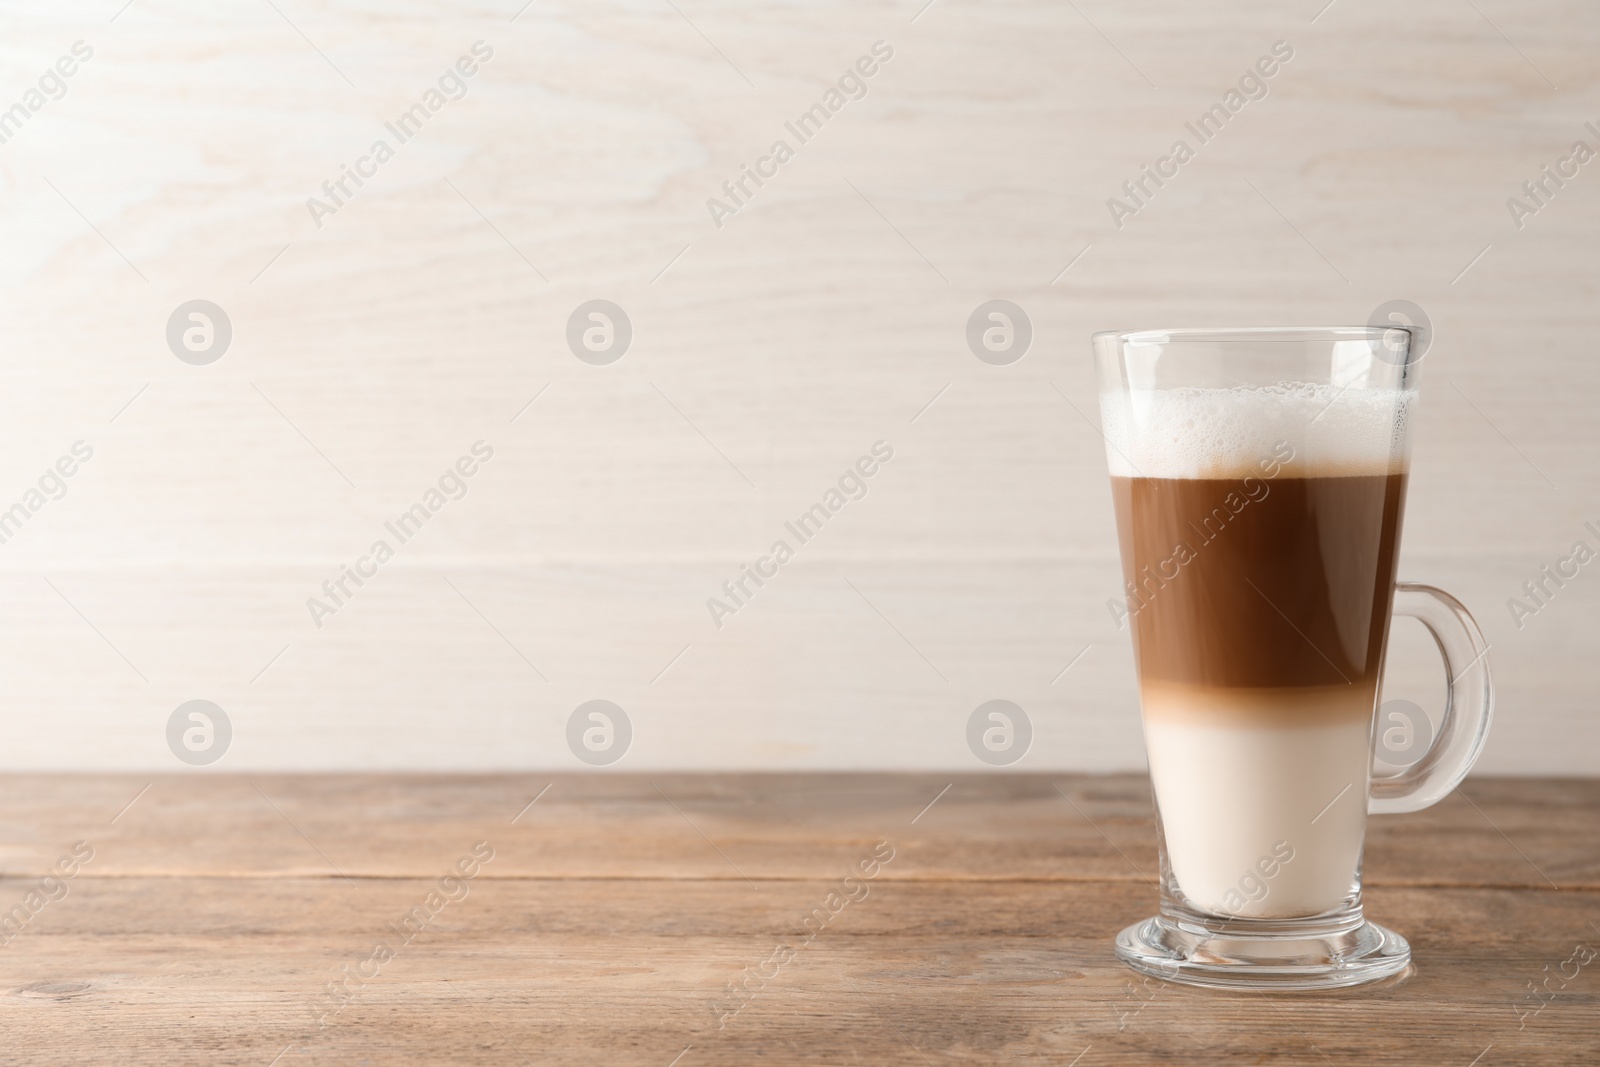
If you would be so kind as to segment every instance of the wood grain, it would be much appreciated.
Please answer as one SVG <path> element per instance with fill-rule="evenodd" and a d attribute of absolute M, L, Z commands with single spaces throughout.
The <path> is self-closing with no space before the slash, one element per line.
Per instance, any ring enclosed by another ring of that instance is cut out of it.
<path fill-rule="evenodd" d="M 1527 992 L 1582 945 L 1600 943 L 1599 788 L 1594 781 L 1486 779 L 1429 812 L 1374 821 L 1367 861 L 1367 909 L 1411 939 L 1416 966 L 1403 980 L 1339 994 L 1215 994 L 1138 981 L 1111 957 L 1111 937 L 1155 906 L 1147 782 L 1137 777 L 1002 775 L 945 778 L 880 774 L 526 778 L 290 776 L 160 778 L 128 806 L 147 779 L 14 776 L 0 781 L 8 854 L 0 901 L 19 899 L 72 839 L 91 840 L 96 854 L 0 953 L 0 1014 L 15 1063 L 286 1064 L 351 1062 L 668 1064 L 819 1063 L 1344 1064 L 1592 1063 L 1600 1051 L 1600 994 L 1587 967 L 1533 1015 Z M 494 857 L 408 942 L 394 932 L 452 863 L 488 841 Z M 894 850 L 862 898 L 848 904 L 807 940 L 803 923 L 854 863 L 884 841 Z M 748 1002 L 728 997 L 727 984 L 786 943 L 799 950 Z M 330 998 L 326 984 L 358 970 L 347 998 Z M 372 971 L 373 946 L 386 938 L 398 952 Z"/>

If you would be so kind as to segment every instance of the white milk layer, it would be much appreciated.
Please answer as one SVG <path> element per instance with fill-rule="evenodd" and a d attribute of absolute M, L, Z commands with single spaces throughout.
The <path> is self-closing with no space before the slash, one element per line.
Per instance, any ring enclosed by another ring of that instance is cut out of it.
<path fill-rule="evenodd" d="M 1283 456 L 1281 442 L 1292 448 L 1291 470 L 1326 475 L 1394 474 L 1406 469 L 1408 429 L 1416 404 L 1416 391 L 1313 383 L 1286 383 L 1264 387 L 1141 389 L 1102 394 L 1100 399 L 1109 470 L 1115 477 L 1182 478 L 1227 478 L 1261 474 L 1263 460 Z"/>
<path fill-rule="evenodd" d="M 1146 713 L 1144 727 L 1149 763 L 1172 873 L 1190 903 L 1208 911 L 1251 917 L 1309 916 L 1336 907 L 1349 896 L 1356 878 L 1364 840 L 1370 765 L 1370 718 L 1312 716 L 1302 725 Z M 1295 690 L 1284 693 L 1288 721 L 1293 722 Z"/>

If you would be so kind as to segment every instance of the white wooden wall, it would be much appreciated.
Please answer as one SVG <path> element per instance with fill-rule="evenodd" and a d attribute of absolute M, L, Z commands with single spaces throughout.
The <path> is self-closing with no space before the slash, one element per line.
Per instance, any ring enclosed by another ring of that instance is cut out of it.
<path fill-rule="evenodd" d="M 1142 766 L 1130 649 L 1103 604 L 1119 585 L 1087 337 L 1094 329 L 1176 325 L 1361 323 L 1386 299 L 1411 299 L 1433 319 L 1402 573 L 1451 588 L 1476 612 L 1490 639 L 1501 704 L 1484 770 L 1600 773 L 1600 563 L 1592 564 L 1519 629 L 1505 602 L 1599 523 L 1600 162 L 1588 163 L 1518 229 L 1506 201 L 1581 140 L 1600 149 L 1600 10 L 1586 3 L 1479 1 L 1158 4 L 664 0 L 424 3 L 32 1 L 0 11 L 0 108 L 10 108 L 80 39 L 94 54 L 0 148 L 0 510 L 19 500 L 80 439 L 94 454 L 0 549 L 0 766 L 181 769 L 164 735 L 174 707 L 203 698 L 227 710 L 234 738 L 217 768 L 578 768 L 564 729 L 578 703 L 604 697 L 627 709 L 635 736 L 619 768 L 981 767 L 964 741 L 968 713 L 993 697 L 1027 709 L 1035 738 L 1019 769 Z M 895 451 L 868 487 L 720 630 L 705 603 L 879 439 Z M 305 603 L 479 440 L 494 450 L 467 486 L 319 629 Z M 316 226 L 306 205 L 479 40 L 494 56 L 343 208 Z M 1294 56 L 1135 216 L 1114 227 L 1105 201 L 1155 160 L 1280 40 Z M 967 349 L 967 316 L 996 297 L 1024 308 L 1035 336 L 1019 363 L 989 366 Z M 172 310 L 193 298 L 216 302 L 232 321 L 231 347 L 209 366 L 180 362 L 164 337 Z M 590 366 L 566 348 L 567 317 L 592 298 L 624 307 L 634 338 L 620 362 Z M 894 53 L 807 144 L 784 130 L 880 40 Z M 796 154 L 719 228 L 706 202 L 781 137 Z M 1408 629 L 1397 640 L 1391 694 L 1436 702 L 1439 672 L 1427 642 Z"/>

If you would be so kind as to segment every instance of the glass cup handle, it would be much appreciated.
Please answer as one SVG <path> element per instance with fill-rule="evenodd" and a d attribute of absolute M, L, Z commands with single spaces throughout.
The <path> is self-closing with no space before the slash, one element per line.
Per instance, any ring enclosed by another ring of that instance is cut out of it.
<path fill-rule="evenodd" d="M 1442 590 L 1424 584 L 1400 582 L 1396 585 L 1393 612 L 1417 619 L 1430 631 L 1442 655 L 1447 680 L 1445 710 L 1433 745 L 1421 759 L 1397 776 L 1372 779 L 1368 811 L 1375 814 L 1414 812 L 1432 806 L 1455 789 L 1475 763 L 1486 741 L 1492 716 L 1494 692 L 1487 656 L 1489 647 L 1475 621 L 1460 602 Z"/>

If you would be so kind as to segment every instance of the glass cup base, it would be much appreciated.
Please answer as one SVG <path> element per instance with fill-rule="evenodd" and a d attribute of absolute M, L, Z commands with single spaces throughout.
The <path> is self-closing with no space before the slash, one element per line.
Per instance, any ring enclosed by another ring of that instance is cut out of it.
<path fill-rule="evenodd" d="M 1277 920 L 1262 930 L 1241 929 L 1221 934 L 1159 915 L 1127 927 L 1116 938 L 1116 955 L 1138 972 L 1184 984 L 1221 989 L 1314 990 L 1358 985 L 1394 976 L 1408 969 L 1411 951 L 1405 938 L 1368 920 L 1333 932 L 1311 920 L 1302 925 Z"/>

